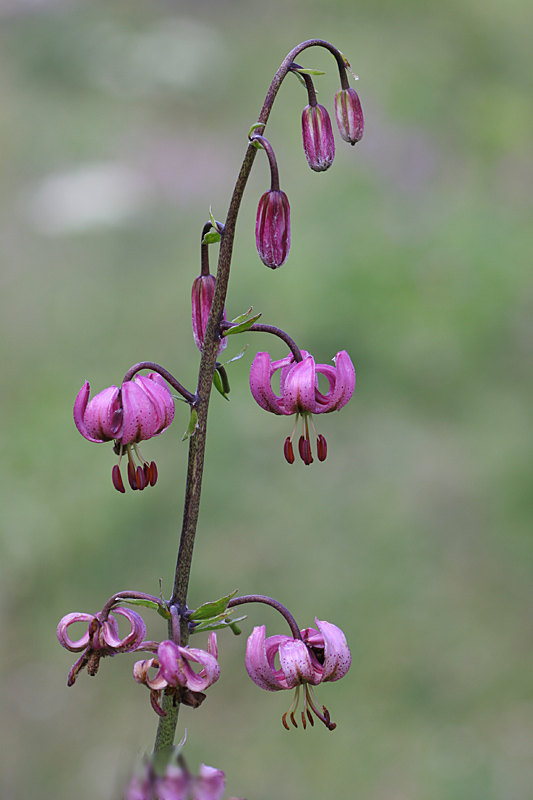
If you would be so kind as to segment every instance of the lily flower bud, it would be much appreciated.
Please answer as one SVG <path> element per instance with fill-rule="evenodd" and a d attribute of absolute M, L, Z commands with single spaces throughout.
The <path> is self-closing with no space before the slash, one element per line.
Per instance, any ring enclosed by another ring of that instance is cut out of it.
<path fill-rule="evenodd" d="M 208 274 L 199 276 L 193 281 L 192 294 L 192 318 L 193 334 L 196 345 L 201 352 L 203 348 L 203 344 L 209 315 L 211 308 L 215 290 L 216 281 L 214 275 Z M 219 347 L 219 354 L 227 345 L 227 339 L 222 337 Z M 223 319 L 226 320 L 226 313 L 224 309 Z"/>
<path fill-rule="evenodd" d="M 305 106 L 302 115 L 302 130 L 304 151 L 309 165 L 311 169 L 318 172 L 327 170 L 333 162 L 335 153 L 335 147 L 330 117 L 325 107 L 317 103 Z"/>
<path fill-rule="evenodd" d="M 340 89 L 335 96 L 335 114 L 341 138 L 353 145 L 362 138 L 364 129 L 364 122 L 362 110 L 358 95 L 352 87 L 345 89 Z"/>
<path fill-rule="evenodd" d="M 259 202 L 256 223 L 256 242 L 258 253 L 262 261 L 268 268 L 275 269 L 282 266 L 288 258 L 291 238 L 290 229 L 290 205 L 286 194 L 279 190 L 271 190 L 263 194 Z"/>

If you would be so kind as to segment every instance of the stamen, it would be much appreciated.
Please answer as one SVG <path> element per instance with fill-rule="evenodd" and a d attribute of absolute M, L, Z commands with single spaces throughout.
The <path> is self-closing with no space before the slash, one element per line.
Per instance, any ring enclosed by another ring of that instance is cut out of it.
<path fill-rule="evenodd" d="M 288 712 L 285 712 L 282 716 L 282 723 L 284 727 L 288 730 L 290 730 L 290 728 L 286 720 L 286 718 L 288 714 Z"/>
<path fill-rule="evenodd" d="M 320 434 L 317 439 L 317 454 L 319 461 L 323 462 L 327 456 L 327 443 L 324 436 Z"/>
<path fill-rule="evenodd" d="M 150 465 L 150 477 L 149 481 L 151 486 L 155 486 L 158 477 L 158 473 L 156 465 L 154 461 L 152 461 Z"/>
<path fill-rule="evenodd" d="M 305 686 L 305 699 L 314 713 L 325 725 L 331 731 L 337 727 L 336 723 L 331 723 L 329 711 L 323 705 L 321 710 L 318 705 L 312 689 L 307 683 Z"/>
<path fill-rule="evenodd" d="M 112 480 L 114 488 L 121 493 L 125 493 L 125 489 L 122 478 L 119 466 L 117 463 L 112 470 Z"/>
<path fill-rule="evenodd" d="M 302 711 L 301 714 L 302 724 L 305 731 L 307 727 L 307 722 L 306 718 L 305 711 Z"/>
<path fill-rule="evenodd" d="M 131 461 L 128 464 L 127 472 L 128 476 L 128 480 L 131 488 L 134 491 L 138 489 L 137 483 L 135 466 L 134 466 Z"/>
<path fill-rule="evenodd" d="M 284 444 L 284 455 L 286 460 L 289 464 L 293 464 L 295 460 L 294 452 L 291 439 L 288 436 Z"/>
<path fill-rule="evenodd" d="M 138 490 L 143 490 L 146 486 L 146 481 L 144 472 L 143 467 L 139 466 L 136 471 L 136 482 Z"/>

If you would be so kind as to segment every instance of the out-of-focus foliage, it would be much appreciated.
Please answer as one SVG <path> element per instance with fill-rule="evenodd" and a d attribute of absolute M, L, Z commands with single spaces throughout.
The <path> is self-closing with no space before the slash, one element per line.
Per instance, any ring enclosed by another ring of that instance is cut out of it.
<path fill-rule="evenodd" d="M 190 287 L 199 270 L 199 238 L 211 204 L 215 218 L 223 219 L 240 161 L 271 77 L 291 46 L 315 35 L 335 42 L 352 62 L 365 115 L 365 137 L 354 149 L 339 140 L 333 168 L 319 176 L 309 170 L 301 147 L 300 116 L 307 96 L 292 75 L 283 86 L 267 129 L 291 204 L 293 245 L 287 265 L 273 274 L 259 262 L 253 241 L 257 198 L 269 187 L 266 161 L 259 153 L 241 211 L 227 311 L 230 319 L 252 305 L 264 321 L 283 327 L 322 363 L 344 348 L 356 363 L 358 383 L 353 401 L 340 413 L 317 420 L 330 448 L 326 463 L 286 465 L 281 449 L 291 421 L 263 413 L 249 395 L 246 372 L 256 349 L 284 356 L 283 346 L 255 333 L 231 338 L 228 358 L 250 343 L 246 355 L 230 367 L 231 403 L 214 394 L 199 537 L 193 565 L 191 606 L 234 590 L 272 594 L 289 606 L 303 627 L 316 615 L 343 627 L 354 652 L 349 676 L 317 690 L 339 728 L 285 732 L 280 723 L 289 698 L 257 690 L 244 671 L 245 634 L 265 622 L 268 635 L 286 630 L 272 610 L 252 606 L 241 638 L 220 634 L 222 677 L 200 710 L 184 709 L 179 723 L 193 771 L 202 761 L 226 770 L 230 793 L 255 800 L 360 797 L 366 800 L 529 800 L 533 783 L 532 624 L 532 395 L 533 309 L 531 4 L 525 0 L 405 0 L 299 0 L 188 2 L 93 0 L 0 0 L 0 201 L 2 405 L 1 606 L 2 732 L 0 794 L 3 800 L 114 798 L 135 757 L 152 746 L 156 722 L 146 692 L 131 679 L 132 655 L 104 660 L 96 679 L 82 675 L 74 688 L 65 688 L 72 657 L 55 642 L 56 621 L 69 611 L 97 611 L 113 592 L 127 588 L 170 592 L 185 478 L 187 409 L 179 403 L 173 428 L 142 448 L 159 465 L 159 483 L 149 491 L 121 496 L 111 488 L 112 446 L 89 444 L 74 430 L 72 400 L 86 378 L 95 392 L 121 380 L 129 365 L 144 359 L 158 360 L 194 389 L 198 357 L 190 328 Z M 339 78 L 327 52 L 310 51 L 303 64 L 328 72 L 316 81 L 320 102 L 331 109 Z M 148 633 L 161 638 L 165 623 L 156 617 Z"/>

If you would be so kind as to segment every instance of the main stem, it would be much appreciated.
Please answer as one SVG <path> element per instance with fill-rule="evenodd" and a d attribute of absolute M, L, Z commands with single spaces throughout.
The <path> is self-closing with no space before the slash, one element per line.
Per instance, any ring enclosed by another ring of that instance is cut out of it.
<path fill-rule="evenodd" d="M 208 410 L 212 383 L 220 342 L 220 327 L 227 293 L 237 218 L 244 192 L 258 149 L 250 143 L 245 154 L 232 196 L 220 245 L 215 291 L 205 335 L 199 370 L 195 408 L 198 415 L 196 432 L 189 438 L 189 454 L 182 528 L 173 591 L 169 605 L 185 610 L 186 606 L 193 551 L 199 512 L 205 452 Z M 277 93 L 298 54 L 309 47 L 318 46 L 328 49 L 337 60 L 342 88 L 348 87 L 345 62 L 341 53 L 332 44 L 320 39 L 311 39 L 300 44 L 290 51 L 280 66 L 268 90 L 258 121 L 264 127 L 254 129 L 259 134 L 266 125 Z M 164 695 L 162 706 L 167 715 L 160 718 L 154 748 L 154 752 L 173 746 L 179 708 L 171 696 Z M 182 615 L 180 625 L 180 643 L 183 647 L 188 641 L 188 627 L 186 619 Z M 169 624 L 169 637 L 174 634 Z"/>

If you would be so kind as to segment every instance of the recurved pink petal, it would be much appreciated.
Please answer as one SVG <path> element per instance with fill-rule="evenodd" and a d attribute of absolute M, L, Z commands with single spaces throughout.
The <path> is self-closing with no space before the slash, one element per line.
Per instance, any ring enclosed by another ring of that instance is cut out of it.
<path fill-rule="evenodd" d="M 273 392 L 271 384 L 271 376 L 272 376 L 270 356 L 268 352 L 258 352 L 253 360 L 250 371 L 250 387 L 252 395 L 261 408 L 275 414 L 280 415 L 289 413 L 284 410 L 282 399 Z"/>
<path fill-rule="evenodd" d="M 152 435 L 158 435 L 168 428 L 174 418 L 175 410 L 174 400 L 163 378 L 158 373 L 150 373 L 146 376 L 137 375 L 134 379 L 141 387 L 153 404 L 154 408 L 154 424 L 156 427 L 156 432 Z"/>
<path fill-rule="evenodd" d="M 323 637 L 324 643 L 324 660 L 322 681 L 336 681 L 343 677 L 349 670 L 351 663 L 351 653 L 344 634 L 340 628 L 326 621 L 320 621 L 315 618 L 315 621 Z"/>
<path fill-rule="evenodd" d="M 75 399 L 74 408 L 74 420 L 77 428 L 82 435 L 90 441 L 99 443 L 120 437 L 122 422 L 122 410 L 119 395 L 119 389 L 114 386 L 108 388 L 99 393 L 88 402 L 90 387 L 87 380 Z"/>
<path fill-rule="evenodd" d="M 130 623 L 131 627 L 130 631 L 122 640 L 118 633 L 118 625 L 111 614 L 107 621 L 103 623 L 103 628 L 102 637 L 106 644 L 114 649 L 126 650 L 132 650 L 137 648 L 143 641 L 146 636 L 147 630 L 143 619 L 138 613 L 130 609 L 124 608 L 115 608 L 112 613 L 124 616 Z M 115 624 L 109 624 L 112 620 Z"/>
<path fill-rule="evenodd" d="M 160 666 L 160 674 L 169 685 L 177 687 L 178 685 L 183 686 L 186 684 L 186 677 L 181 656 L 181 651 L 185 648 L 181 648 L 169 639 L 161 642 L 158 648 L 158 658 Z"/>
<path fill-rule="evenodd" d="M 269 691 L 277 691 L 288 687 L 280 685 L 280 680 L 276 675 L 276 671 L 273 664 L 273 658 L 279 647 L 280 641 L 274 644 L 272 651 L 272 661 L 270 664 L 267 655 L 265 644 L 265 626 L 255 626 L 247 641 L 245 660 L 245 667 L 250 677 L 259 687 Z M 272 645 L 273 640 L 277 639 L 282 640 L 289 638 L 280 636 L 278 637 L 269 637 L 268 642 Z M 281 671 L 280 673 L 281 678 L 283 678 Z"/>
<path fill-rule="evenodd" d="M 216 658 L 202 649 L 185 647 L 187 648 L 179 648 L 182 656 L 183 669 L 186 676 L 186 686 L 192 691 L 203 691 L 217 681 L 220 676 L 220 667 Z M 189 663 L 191 661 L 200 664 L 202 668 L 196 674 Z"/>
<path fill-rule="evenodd" d="M 316 381 L 315 362 L 312 356 L 309 355 L 300 362 L 295 364 L 287 374 L 284 381 L 283 400 L 285 411 L 288 414 L 307 412 L 314 412 L 316 407 L 315 393 L 316 391 Z"/>
<path fill-rule="evenodd" d="M 144 390 L 142 385 L 135 381 L 128 381 L 122 384 L 123 426 L 121 441 L 123 445 L 151 438 L 157 432 L 159 417 L 150 398 Z"/>
<path fill-rule="evenodd" d="M 308 649 L 303 641 L 296 639 L 289 639 L 280 645 L 279 650 L 280 667 L 284 674 L 287 685 L 289 689 L 303 683 L 310 683 L 314 685 L 320 682 L 322 678 L 321 671 L 317 672 L 313 667 Z"/>
<path fill-rule="evenodd" d="M 77 640 L 71 640 L 67 634 L 67 628 L 72 624 L 79 622 L 85 622 L 90 623 L 96 616 L 86 613 L 79 613 L 75 612 L 65 615 L 60 621 L 57 627 L 57 637 L 61 645 L 72 652 L 78 652 L 86 648 L 89 642 L 90 638 L 89 630 L 87 629 L 83 636 Z"/>
<path fill-rule="evenodd" d="M 335 410 L 339 410 L 348 403 L 352 396 L 355 388 L 356 380 L 355 370 L 352 362 L 347 352 L 343 350 L 337 353 L 335 357 L 335 366 L 334 368 L 329 365 L 317 365 L 317 372 L 326 376 L 330 384 L 328 393 L 325 396 L 317 392 L 317 404 L 316 413 L 328 413 Z"/>

